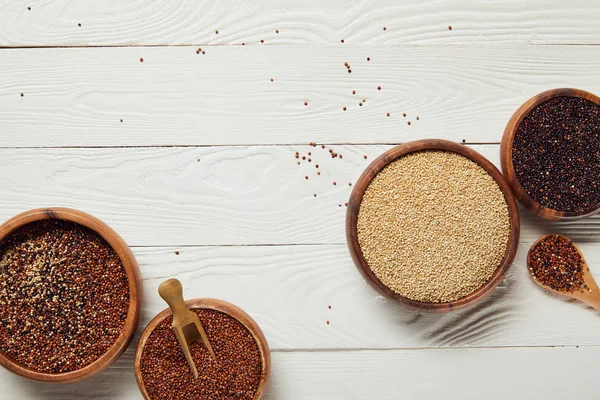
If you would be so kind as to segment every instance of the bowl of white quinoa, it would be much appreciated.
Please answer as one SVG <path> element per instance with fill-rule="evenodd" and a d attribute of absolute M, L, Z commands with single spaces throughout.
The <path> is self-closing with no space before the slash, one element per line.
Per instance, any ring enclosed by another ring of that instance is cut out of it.
<path fill-rule="evenodd" d="M 382 294 L 414 309 L 434 311 L 449 311 L 467 306 L 490 293 L 502 279 L 514 260 L 519 240 L 520 222 L 516 202 L 507 182 L 498 169 L 484 157 L 469 147 L 454 142 L 438 139 L 429 139 L 406 143 L 388 150 L 370 164 L 355 185 L 348 204 L 346 227 L 348 245 L 355 264 L 365 279 Z"/>

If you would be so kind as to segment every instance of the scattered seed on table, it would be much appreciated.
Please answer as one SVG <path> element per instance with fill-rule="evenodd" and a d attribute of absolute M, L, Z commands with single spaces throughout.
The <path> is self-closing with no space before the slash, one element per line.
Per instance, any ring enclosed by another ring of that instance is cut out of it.
<path fill-rule="evenodd" d="M 307 176 L 305 176 L 305 179 L 308 180 L 310 178 Z"/>
<path fill-rule="evenodd" d="M 302 156 L 302 160 L 306 160 L 306 156 Z"/>
<path fill-rule="evenodd" d="M 355 95 L 356 93 L 355 89 L 354 91 L 353 89 L 352 94 Z"/>
<path fill-rule="evenodd" d="M 123 119 L 120 119 L 121 124 L 123 121 Z"/>
<path fill-rule="evenodd" d="M 350 182 L 348 182 L 348 186 L 352 186 L 352 183 Z"/>
<path fill-rule="evenodd" d="M 326 321 L 327 325 L 330 325 L 330 321 Z"/>
<path fill-rule="evenodd" d="M 370 61 L 370 57 L 367 57 L 367 61 Z"/>
<path fill-rule="evenodd" d="M 341 43 L 344 43 L 344 39 L 341 39 Z"/>
<path fill-rule="evenodd" d="M 387 29 L 384 25 L 383 30 L 385 31 Z"/>
<path fill-rule="evenodd" d="M 416 120 L 420 120 L 420 117 L 418 116 L 416 116 Z"/>
<path fill-rule="evenodd" d="M 367 155 L 364 155 L 363 158 L 366 159 L 368 158 Z"/>
<path fill-rule="evenodd" d="M 322 147 L 320 148 L 325 149 L 325 145 L 324 144 L 320 146 Z"/>
<path fill-rule="evenodd" d="M 515 134 L 512 150 L 512 159 L 516 177 L 529 196 L 542 205 L 554 210 L 570 212 L 584 212 L 593 208 L 600 204 L 600 107 L 591 101 L 575 97 L 558 97 L 542 103 L 533 109 L 524 117 Z"/>
<path fill-rule="evenodd" d="M 317 168 L 319 168 L 319 165 L 317 164 L 314 166 Z"/>
<path fill-rule="evenodd" d="M 24 97 L 24 93 L 20 93 L 20 96 L 23 97 Z"/>
<path fill-rule="evenodd" d="M 215 34 L 219 34 L 219 31 L 217 30 L 215 30 Z"/>
<path fill-rule="evenodd" d="M 365 190 L 360 206 L 357 223 L 357 230 L 359 245 L 369 267 L 381 282 L 396 293 L 413 300 L 436 303 L 457 300 L 475 291 L 488 281 L 501 263 L 507 249 L 510 230 L 508 208 L 504 195 L 495 180 L 478 164 L 459 154 L 443 151 L 419 151 L 402 157 L 390 163 L 376 175 Z"/>
<path fill-rule="evenodd" d="M 311 158 L 307 158 L 309 159 L 306 161 L 311 162 L 312 161 Z"/>
<path fill-rule="evenodd" d="M 405 113 L 403 113 L 403 117 L 406 117 L 408 115 Z"/>
<path fill-rule="evenodd" d="M 175 251 L 175 255 L 179 255 L 180 254 L 179 251 Z"/>
<path fill-rule="evenodd" d="M 363 103 L 361 102 L 360 101 L 359 106 L 361 106 L 362 108 Z"/>
<path fill-rule="evenodd" d="M 270 78 L 270 81 L 273 82 L 274 82 L 274 78 Z"/>
<path fill-rule="evenodd" d="M 313 194 L 314 197 L 318 197 L 317 196 L 316 192 L 315 194 Z"/>
<path fill-rule="evenodd" d="M 81 23 L 78 23 L 78 27 L 81 27 L 82 26 Z"/>
<path fill-rule="evenodd" d="M 317 175 L 321 175 L 321 172 L 319 171 L 318 170 Z"/>
<path fill-rule="evenodd" d="M 300 165 L 301 164 L 298 160 L 297 164 Z"/>
<path fill-rule="evenodd" d="M 206 51 L 202 50 L 202 54 L 205 54 L 205 52 Z"/>
<path fill-rule="evenodd" d="M 279 33 L 279 30 L 274 31 L 277 33 Z"/>
<path fill-rule="evenodd" d="M 144 59 L 142 58 L 139 59 L 140 62 L 144 62 Z"/>
<path fill-rule="evenodd" d="M 308 102 L 305 101 L 304 104 L 306 107 L 308 104 Z"/>
<path fill-rule="evenodd" d="M 264 43 L 264 40 L 262 39 L 261 38 L 260 43 Z"/>
<path fill-rule="evenodd" d="M 530 249 L 529 255 L 530 261 L 528 268 L 532 276 L 541 283 L 548 286 L 554 290 L 571 293 L 577 290 L 589 290 L 583 279 L 583 261 L 579 252 L 573 242 L 562 236 L 558 235 L 549 235 L 543 239 Z"/>
<path fill-rule="evenodd" d="M 342 159 L 343 158 L 342 154 L 339 154 L 339 158 Z"/>
<path fill-rule="evenodd" d="M 345 106 L 342 108 L 344 112 L 345 111 L 346 111 L 347 108 Z"/>
<path fill-rule="evenodd" d="M 348 206 L 348 202 L 346 202 L 345 204 L 346 208 Z"/>
<path fill-rule="evenodd" d="M 29 11 L 30 9 L 31 11 L 31 7 L 27 7 Z"/>
<path fill-rule="evenodd" d="M 386 116 L 389 117 L 390 115 L 389 111 L 387 114 L 386 112 Z"/>
<path fill-rule="evenodd" d="M 380 90 L 381 90 L 381 86 L 378 86 L 377 89 Z"/>
<path fill-rule="evenodd" d="M 452 26 L 450 24 L 448 27 L 448 30 L 452 30 Z"/>
<path fill-rule="evenodd" d="M 311 154 L 311 152 L 308 152 L 309 157 Z"/>
<path fill-rule="evenodd" d="M 351 73 L 353 71 L 350 69 L 348 69 L 348 73 Z"/>
<path fill-rule="evenodd" d="M 111 348 L 123 330 L 129 307 L 129 287 L 126 271 L 118 255 L 102 237 L 87 228 L 71 222 L 56 220 L 43 220 L 29 223 L 8 235 L 0 244 L 0 351 L 14 360 L 32 370 L 49 373 L 63 373 L 78 370 L 96 361 Z"/>
<path fill-rule="evenodd" d="M 333 307 L 330 305 L 327 307 L 330 309 Z"/>
<path fill-rule="evenodd" d="M 140 367 L 143 382 L 150 398 L 156 400 L 170 400 L 193 399 L 205 400 L 222 399 L 253 400 L 256 396 L 262 373 L 262 364 L 259 347 L 250 331 L 236 319 L 218 311 L 206 309 L 194 309 L 200 320 L 217 357 L 213 359 L 204 345 L 200 342 L 194 342 L 189 346 L 192 358 L 199 371 L 199 378 L 195 379 L 182 352 L 171 326 L 173 317 L 168 317 L 159 324 L 149 336 L 142 351 Z"/>
<path fill-rule="evenodd" d="M 411 121 L 408 121 L 407 124 L 410 125 L 411 125 Z"/>

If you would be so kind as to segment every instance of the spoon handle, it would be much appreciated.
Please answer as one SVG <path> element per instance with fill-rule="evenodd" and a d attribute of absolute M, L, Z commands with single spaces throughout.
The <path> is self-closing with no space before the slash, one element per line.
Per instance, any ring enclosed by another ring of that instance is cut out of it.
<path fill-rule="evenodd" d="M 188 309 L 184 302 L 182 286 L 179 280 L 172 278 L 165 281 L 160 284 L 158 290 L 159 294 L 168 304 L 173 314 L 174 321 L 178 320 L 180 316 L 184 315 Z"/>

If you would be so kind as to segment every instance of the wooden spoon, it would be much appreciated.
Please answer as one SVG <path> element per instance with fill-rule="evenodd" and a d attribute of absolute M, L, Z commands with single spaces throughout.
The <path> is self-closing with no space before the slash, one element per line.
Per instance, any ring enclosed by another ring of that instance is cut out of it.
<path fill-rule="evenodd" d="M 579 300 L 589 305 L 600 312 L 600 290 L 590 272 L 590 270 L 580 249 L 572 240 L 565 236 L 556 234 L 550 234 L 541 237 L 532 245 L 528 253 L 527 261 L 528 269 L 534 281 L 548 291 L 572 298 Z M 587 289 L 582 288 L 571 292 L 564 290 L 557 290 L 552 288 L 548 285 L 541 282 L 534 276 L 531 269 L 532 261 L 532 250 L 536 247 L 538 243 L 551 236 L 557 236 L 570 241 L 581 257 L 582 265 L 582 274 L 583 282 L 587 287 Z"/>
<path fill-rule="evenodd" d="M 172 278 L 161 283 L 158 289 L 160 295 L 168 304 L 172 312 L 173 316 L 172 328 L 179 342 L 188 363 L 196 379 L 198 378 L 198 372 L 191 355 L 189 347 L 192 342 L 198 341 L 202 341 L 208 350 L 212 357 L 216 360 L 215 354 L 210 343 L 197 314 L 189 309 L 185 303 L 183 297 L 182 286 L 179 280 Z"/>

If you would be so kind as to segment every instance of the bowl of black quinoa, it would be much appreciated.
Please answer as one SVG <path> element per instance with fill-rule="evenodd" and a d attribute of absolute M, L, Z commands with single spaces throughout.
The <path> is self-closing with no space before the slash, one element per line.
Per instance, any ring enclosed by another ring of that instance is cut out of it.
<path fill-rule="evenodd" d="M 515 196 L 525 207 L 538 216 L 550 220 L 570 220 L 588 217 L 600 211 L 600 97 L 580 89 L 562 88 L 543 92 L 528 100 L 514 113 L 506 127 L 501 146 L 501 166 Z"/>
<path fill-rule="evenodd" d="M 106 224 L 89 214 L 68 208 L 47 208 L 33 210 L 17 215 L 0 226 L 0 364 L 12 372 L 30 379 L 53 383 L 77 382 L 90 377 L 109 367 L 127 348 L 138 326 L 141 307 L 141 279 L 137 263 L 130 249 L 121 237 Z"/>

